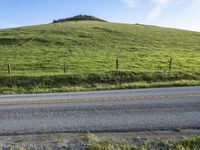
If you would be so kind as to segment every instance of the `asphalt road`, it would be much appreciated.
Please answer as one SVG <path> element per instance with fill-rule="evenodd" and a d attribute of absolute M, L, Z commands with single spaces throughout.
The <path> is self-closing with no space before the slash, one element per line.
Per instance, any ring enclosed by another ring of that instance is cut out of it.
<path fill-rule="evenodd" d="M 188 129 L 200 129 L 200 87 L 182 87 L 180 88 L 160 88 L 148 89 L 126 90 L 91 92 L 65 93 L 29 95 L 0 96 L 0 135 L 36 134 L 48 133 L 77 132 L 85 132 L 89 131 L 94 132 L 129 132 L 136 131 L 159 130 Z"/>

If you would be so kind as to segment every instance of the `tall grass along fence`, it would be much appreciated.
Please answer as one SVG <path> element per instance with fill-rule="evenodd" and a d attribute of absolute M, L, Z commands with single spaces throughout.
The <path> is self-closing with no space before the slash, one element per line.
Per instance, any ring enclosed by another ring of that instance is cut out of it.
<path fill-rule="evenodd" d="M 171 72 L 144 72 L 124 71 L 109 71 L 111 72 L 99 73 L 93 73 L 71 74 L 55 75 L 33 76 L 22 76 L 24 75 L 17 76 L 0 76 L 0 87 L 32 87 L 58 87 L 74 85 L 84 85 L 91 84 L 89 85 L 98 84 L 118 84 L 122 83 L 139 82 L 144 82 L 142 81 L 151 82 L 162 82 L 167 81 L 188 80 L 200 80 L 200 74 L 199 72 L 193 73 L 188 73 L 179 71 Z"/>
<path fill-rule="evenodd" d="M 89 70 L 85 72 L 80 71 L 74 72 L 69 72 L 67 68 L 71 65 L 66 62 L 62 65 L 57 68 L 63 71 L 57 73 L 39 72 L 36 76 L 33 72 L 33 75 L 29 70 L 27 74 L 25 69 L 19 74 L 15 70 L 16 64 L 14 67 L 12 64 L 4 65 L 4 72 L 2 75 L 0 69 L 0 87 L 20 87 L 24 88 L 33 87 L 58 87 L 76 85 L 85 85 L 90 84 L 88 85 L 99 84 L 118 84 L 122 83 L 141 82 L 163 82 L 167 81 L 188 80 L 200 80 L 200 71 L 189 71 L 177 70 L 173 69 L 173 61 L 174 61 L 171 57 L 168 62 L 166 61 L 167 65 L 166 70 L 149 70 L 151 71 L 145 70 L 138 70 L 134 71 L 128 70 L 124 70 L 121 64 L 120 59 L 117 58 L 113 63 L 114 67 L 104 71 L 99 70 L 96 67 L 94 72 Z M 49 70 L 53 70 L 55 68 L 49 68 Z M 37 68 L 34 72 L 38 72 Z"/>

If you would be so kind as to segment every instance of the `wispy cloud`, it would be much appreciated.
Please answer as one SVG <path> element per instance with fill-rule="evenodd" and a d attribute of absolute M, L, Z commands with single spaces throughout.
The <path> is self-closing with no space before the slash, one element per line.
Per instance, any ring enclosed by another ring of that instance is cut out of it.
<path fill-rule="evenodd" d="M 3 20 L 0 20 L 0 28 L 6 28 L 20 26 L 13 23 Z"/>
<path fill-rule="evenodd" d="M 148 20 L 152 20 L 158 17 L 161 13 L 163 9 L 161 6 L 157 6 L 157 7 L 153 9 L 150 13 L 148 17 Z"/>
<path fill-rule="evenodd" d="M 136 6 L 136 1 L 138 0 L 122 0 L 123 4 L 124 2 L 125 4 L 128 8 L 132 8 Z"/>
<path fill-rule="evenodd" d="M 148 18 L 148 20 L 153 20 L 159 17 L 167 8 L 172 6 L 176 7 L 186 3 L 186 2 L 190 4 L 190 7 L 188 4 L 188 8 L 197 9 L 200 11 L 200 0 L 148 0 L 152 5 L 153 3 L 153 7 L 149 13 Z M 141 2 L 141 0 L 120 0 L 129 8 L 137 7 L 139 2 L 140 4 Z M 141 5 L 140 6 L 141 8 Z"/>
<path fill-rule="evenodd" d="M 175 1 L 174 5 L 177 6 L 183 4 L 189 0 L 178 0 L 176 1 Z"/>
<path fill-rule="evenodd" d="M 197 10 L 199 10 L 200 12 L 200 0 L 192 0 L 192 7 L 190 8 Z"/>
<path fill-rule="evenodd" d="M 166 9 L 171 6 L 176 6 L 176 7 L 186 3 L 188 3 L 188 9 L 197 10 L 199 10 L 200 12 L 200 0 L 151 0 L 151 1 L 154 5 L 154 9 L 150 12 L 149 17 L 150 21 L 152 19 L 154 19 L 160 16 L 165 10 Z"/>
<path fill-rule="evenodd" d="M 162 5 L 166 4 L 172 0 L 153 0 L 151 1 L 157 5 Z"/>
<path fill-rule="evenodd" d="M 163 11 L 172 1 L 173 0 L 151 0 L 151 2 L 155 5 L 153 9 L 150 13 L 149 16 L 149 20 L 151 20 L 157 18 L 159 15 L 160 17 L 160 15 Z"/>

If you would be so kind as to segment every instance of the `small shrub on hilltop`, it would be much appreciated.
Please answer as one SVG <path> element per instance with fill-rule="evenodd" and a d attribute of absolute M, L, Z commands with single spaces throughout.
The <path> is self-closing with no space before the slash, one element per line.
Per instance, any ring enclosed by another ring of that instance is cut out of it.
<path fill-rule="evenodd" d="M 85 15 L 79 15 L 72 17 L 63 19 L 55 20 L 54 19 L 53 23 L 57 23 L 69 21 L 87 21 L 91 20 L 96 21 L 106 22 L 106 21 L 93 16 Z"/>

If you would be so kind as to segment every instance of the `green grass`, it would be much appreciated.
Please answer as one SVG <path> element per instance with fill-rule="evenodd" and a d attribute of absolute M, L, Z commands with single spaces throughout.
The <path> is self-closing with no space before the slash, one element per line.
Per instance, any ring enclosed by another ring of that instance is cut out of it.
<path fill-rule="evenodd" d="M 42 77 L 37 78 L 21 77 L 20 75 L 20 78 L 15 78 L 15 80 L 7 78 L 7 77 L 1 80 L 5 82 L 0 83 L 2 84 L 5 83 L 5 85 L 0 87 L 0 93 L 5 94 L 15 94 L 20 93 L 18 94 L 29 93 L 42 93 L 63 92 L 71 92 L 86 91 L 99 90 L 97 91 L 104 90 L 127 89 L 145 88 L 156 87 L 171 87 L 175 86 L 179 87 L 184 86 L 196 86 L 200 85 L 200 80 L 190 80 L 192 79 L 184 80 L 165 81 L 155 82 L 148 82 L 144 81 L 138 82 L 130 82 L 112 83 L 114 82 L 108 83 L 93 83 L 95 82 L 90 83 L 89 81 L 84 83 L 78 79 L 74 78 L 67 78 L 67 76 L 63 76 L 61 77 L 66 77 L 66 82 L 59 78 L 55 78 L 58 76 L 51 76 L 54 78 Z M 80 83 L 74 84 L 76 83 L 70 84 L 69 85 L 69 81 L 80 81 Z M 13 82 L 16 81 L 18 82 Z M 57 83 L 55 82 L 58 81 Z"/>
<path fill-rule="evenodd" d="M 165 140 L 167 141 L 161 140 L 150 140 L 134 139 L 128 141 L 124 139 L 121 139 L 123 140 L 117 142 L 111 139 L 100 139 L 93 134 L 89 133 L 86 137 L 87 144 L 86 145 L 86 149 L 89 150 L 196 150 L 200 149 L 200 137 L 195 137 L 183 138 L 175 140 Z M 135 143 L 133 143 L 134 140 L 137 142 Z"/>
<path fill-rule="evenodd" d="M 138 25 L 121 24 L 95 21 L 68 21 L 68 22 L 43 25 L 0 30 L 0 85 L 1 89 L 13 86 L 26 89 L 30 86 L 42 88 L 59 88 L 65 86 L 73 86 L 100 84 L 113 84 L 109 78 L 116 78 L 112 73 L 116 71 L 115 64 L 116 57 L 119 59 L 119 64 L 120 72 L 124 73 L 116 76 L 119 78 L 115 79 L 114 83 L 153 82 L 168 82 L 182 80 L 194 80 L 199 81 L 200 77 L 200 32 L 195 32 L 136 24 Z M 12 78 L 17 79 L 10 86 L 10 81 L 6 83 L 10 78 L 7 69 L 7 64 L 12 64 Z M 173 58 L 173 69 L 172 73 L 168 73 L 168 62 L 169 58 Z M 48 76 L 49 82 L 56 83 L 51 85 L 40 83 L 40 85 L 36 84 L 38 80 L 45 80 Z M 62 81 L 63 75 L 68 77 L 76 77 L 77 84 L 71 83 L 71 79 Z M 64 61 L 67 65 L 67 69 L 66 76 L 63 72 Z M 91 74 L 95 77 L 88 79 Z M 96 77 L 103 79 L 99 81 Z"/>
<path fill-rule="evenodd" d="M 198 136 L 177 138 L 172 140 L 149 139 L 135 138 L 135 137 L 124 139 L 119 139 L 117 140 L 105 138 L 101 137 L 101 138 L 91 133 L 88 133 L 88 134 L 80 138 L 76 139 L 73 141 L 66 141 L 66 140 L 59 142 L 56 141 L 46 142 L 37 140 L 37 145 L 30 145 L 24 141 L 16 143 L 10 144 L 6 144 L 6 148 L 4 146 L 0 146 L 0 149 L 4 149 L 8 148 L 14 150 L 49 150 L 56 149 L 71 150 L 75 149 L 80 150 L 78 149 L 89 150 L 199 150 L 200 148 L 200 137 Z"/>

